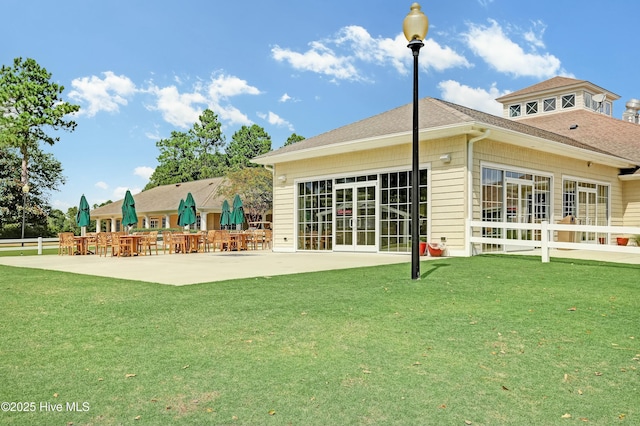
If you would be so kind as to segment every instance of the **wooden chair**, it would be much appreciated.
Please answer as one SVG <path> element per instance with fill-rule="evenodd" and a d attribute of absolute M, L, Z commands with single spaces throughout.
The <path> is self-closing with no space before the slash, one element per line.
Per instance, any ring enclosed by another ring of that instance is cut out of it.
<path fill-rule="evenodd" d="M 103 250 L 106 257 L 108 251 L 111 246 L 111 238 L 110 233 L 106 232 L 100 232 L 96 234 L 96 252 L 100 257 Z"/>
<path fill-rule="evenodd" d="M 215 247 L 219 245 L 221 251 L 230 250 L 231 248 L 231 239 L 229 231 L 223 230 L 216 230 L 215 233 L 213 247 L 213 252 L 217 248 Z"/>
<path fill-rule="evenodd" d="M 172 236 L 171 232 L 166 231 L 162 233 L 163 243 L 163 253 L 166 254 L 167 250 L 169 250 L 169 254 L 171 254 L 172 242 Z"/>
<path fill-rule="evenodd" d="M 152 254 L 151 249 L 155 246 L 156 256 L 158 253 L 158 248 L 157 239 L 158 231 L 151 231 L 144 234 L 144 238 L 142 240 L 142 254 L 146 256 L 147 248 L 150 256 Z"/>
<path fill-rule="evenodd" d="M 86 233 L 87 239 L 87 250 L 89 254 L 93 254 L 95 252 L 91 251 L 91 247 L 93 246 L 95 250 L 97 250 L 96 243 L 97 232 L 90 232 Z"/>
<path fill-rule="evenodd" d="M 207 252 L 211 251 L 211 247 L 213 246 L 215 252 L 215 245 L 214 247 L 216 231 L 214 230 L 209 230 L 208 232 L 207 230 L 206 240 L 206 244 L 205 248 Z"/>
<path fill-rule="evenodd" d="M 164 240 L 163 248 L 164 252 L 169 251 L 169 254 L 171 254 L 179 252 L 186 253 L 186 240 L 184 236 L 169 232 L 163 232 L 163 242 Z"/>
<path fill-rule="evenodd" d="M 270 229 L 265 229 L 264 231 L 262 243 L 262 249 L 264 249 L 266 244 L 267 248 L 271 248 L 272 242 L 272 230 Z"/>
<path fill-rule="evenodd" d="M 58 234 L 59 240 L 59 244 L 58 255 L 68 254 L 69 255 L 73 255 L 75 250 L 75 246 L 74 235 L 72 232 L 63 232 Z"/>
<path fill-rule="evenodd" d="M 111 253 L 112 257 L 115 256 L 120 256 L 122 255 L 123 247 L 120 242 L 120 236 L 124 233 L 117 232 L 113 232 L 115 233 L 111 233 L 111 246 L 112 250 Z"/>
<path fill-rule="evenodd" d="M 199 235 L 198 242 L 198 246 L 197 250 L 200 254 L 201 253 L 209 250 L 208 249 L 207 231 L 201 231 L 197 234 Z"/>

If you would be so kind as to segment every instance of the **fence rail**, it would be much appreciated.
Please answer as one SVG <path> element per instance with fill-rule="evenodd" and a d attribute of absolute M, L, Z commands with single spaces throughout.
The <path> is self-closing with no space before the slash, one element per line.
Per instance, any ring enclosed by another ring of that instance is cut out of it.
<path fill-rule="evenodd" d="M 45 243 L 58 243 L 60 238 L 56 237 L 46 238 L 40 237 L 35 238 L 13 239 L 0 239 L 0 251 L 21 250 L 38 250 L 38 254 L 42 254 L 42 250 Z"/>
<path fill-rule="evenodd" d="M 470 244 L 484 244 L 528 247 L 541 249 L 542 262 L 550 262 L 550 249 L 572 249 L 640 254 L 640 246 L 622 246 L 609 243 L 601 244 L 596 241 L 581 242 L 563 241 L 557 241 L 554 237 L 556 231 L 565 231 L 577 234 L 581 232 L 586 233 L 592 233 L 599 236 L 606 235 L 605 242 L 611 242 L 614 235 L 640 235 L 640 227 L 600 226 L 569 224 L 551 224 L 546 221 L 539 223 L 532 223 L 488 222 L 467 220 L 467 226 L 471 230 Z M 519 230 L 532 231 L 532 235 L 538 234 L 540 239 L 522 239 L 504 238 L 508 230 Z M 500 229 L 502 237 L 490 237 L 474 236 L 474 229 L 487 228 Z"/>

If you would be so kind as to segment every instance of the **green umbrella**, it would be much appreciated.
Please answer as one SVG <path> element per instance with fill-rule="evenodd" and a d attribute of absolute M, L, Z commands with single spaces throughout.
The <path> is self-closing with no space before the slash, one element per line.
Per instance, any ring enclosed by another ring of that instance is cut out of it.
<path fill-rule="evenodd" d="M 245 221 L 245 216 L 242 202 L 239 195 L 236 194 L 233 201 L 233 209 L 230 220 L 232 225 L 242 225 Z"/>
<path fill-rule="evenodd" d="M 81 197 L 79 207 L 76 218 L 77 225 L 83 228 L 89 226 L 90 222 L 90 207 L 86 199 L 84 193 Z"/>
<path fill-rule="evenodd" d="M 196 206 L 195 201 L 191 193 L 189 192 L 185 200 L 183 214 L 182 213 L 183 226 L 191 225 L 196 223 L 197 219 Z"/>
<path fill-rule="evenodd" d="M 230 211 L 229 204 L 227 200 L 224 200 L 222 207 L 221 217 L 220 221 L 221 227 L 225 227 L 225 228 L 231 225 L 231 216 Z"/>
<path fill-rule="evenodd" d="M 185 226 L 185 225 L 183 217 L 184 213 L 184 199 L 181 199 L 179 204 L 178 211 L 178 217 L 177 222 L 178 226 L 182 227 Z"/>
<path fill-rule="evenodd" d="M 127 227 L 135 225 L 138 223 L 138 220 L 135 208 L 135 202 L 129 190 L 127 190 L 122 206 L 122 225 Z"/>

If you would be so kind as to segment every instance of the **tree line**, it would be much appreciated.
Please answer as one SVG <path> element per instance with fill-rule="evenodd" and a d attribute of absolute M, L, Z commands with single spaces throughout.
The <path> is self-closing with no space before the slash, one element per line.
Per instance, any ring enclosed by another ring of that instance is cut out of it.
<path fill-rule="evenodd" d="M 66 213 L 51 207 L 49 197 L 51 192 L 60 190 L 66 182 L 62 164 L 52 155 L 41 150 L 41 143 L 52 145 L 61 139 L 50 132 L 60 130 L 72 132 L 78 127 L 71 115 L 80 110 L 80 106 L 65 102 L 61 96 L 65 87 L 51 81 L 52 74 L 32 59 L 15 58 L 13 65 L 0 67 L 0 237 L 11 238 L 38 236 L 52 236 L 63 231 L 79 231 L 75 219 L 77 207 L 70 208 Z M 192 128 L 185 132 L 173 131 L 169 137 L 155 142 L 159 152 L 157 166 L 144 190 L 158 186 L 222 176 L 228 177 L 228 183 L 222 190 L 245 194 L 248 213 L 256 215 L 268 205 L 270 198 L 259 194 L 267 188 L 271 192 L 271 174 L 251 163 L 249 159 L 271 151 L 271 136 L 259 125 L 243 126 L 233 134 L 230 141 L 226 143 L 218 117 L 212 110 L 206 109 Z M 287 139 L 285 146 L 305 138 L 294 133 Z M 22 227 L 23 219 L 27 226 Z"/>

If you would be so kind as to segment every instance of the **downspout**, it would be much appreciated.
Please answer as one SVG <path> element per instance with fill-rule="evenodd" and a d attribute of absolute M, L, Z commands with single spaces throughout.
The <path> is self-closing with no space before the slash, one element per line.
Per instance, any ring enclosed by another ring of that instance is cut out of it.
<path fill-rule="evenodd" d="M 473 148 L 475 143 L 486 138 L 490 135 L 491 131 L 490 129 L 484 129 L 481 134 L 468 140 L 467 145 L 467 191 L 468 195 L 466 220 L 469 221 L 473 219 L 473 163 L 474 165 Z M 471 233 L 471 226 L 465 226 L 465 256 L 469 257 L 472 256 L 472 245 L 470 241 Z"/>

